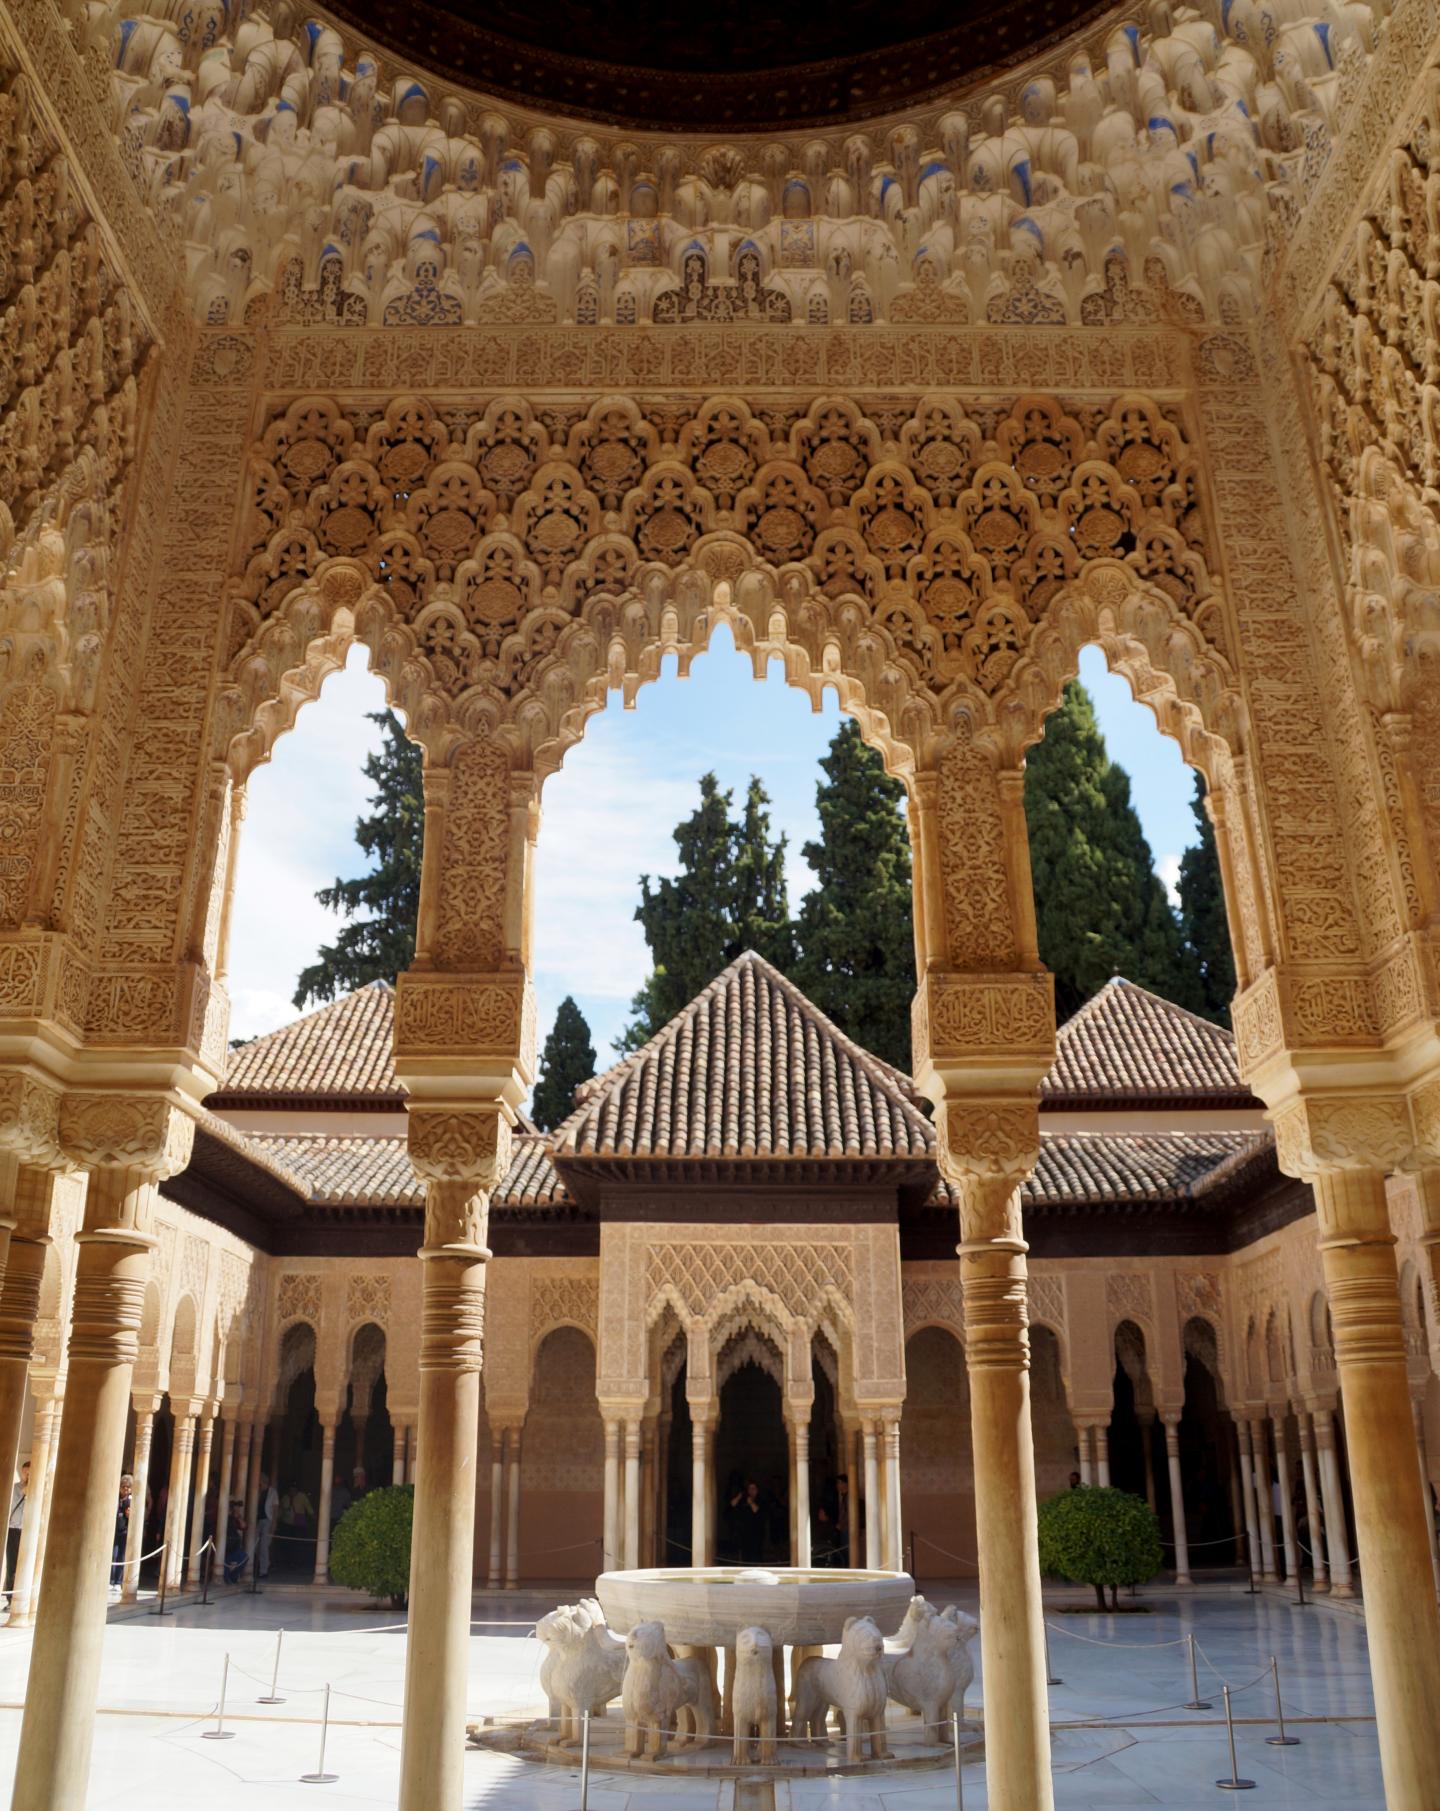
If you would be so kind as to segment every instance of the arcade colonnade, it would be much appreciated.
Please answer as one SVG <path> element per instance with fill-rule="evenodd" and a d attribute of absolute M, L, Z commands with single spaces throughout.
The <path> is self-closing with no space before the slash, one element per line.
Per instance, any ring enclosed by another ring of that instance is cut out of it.
<path fill-rule="evenodd" d="M 955 1196 L 970 1385 L 992 1805 L 1042 1811 L 1051 1804 L 1029 1409 L 1026 1247 L 1016 1191 L 1038 1154 L 1036 1087 L 1054 1052 L 1053 997 L 1036 952 L 1022 804 L 1023 758 L 1086 642 L 1098 642 L 1207 778 L 1240 977 L 1234 1019 L 1244 1077 L 1273 1113 L 1282 1167 L 1312 1184 L 1347 1429 L 1388 1802 L 1420 1811 L 1440 1770 L 1440 1646 L 1421 1496 L 1387 1177 L 1412 1176 L 1432 1263 L 1440 1226 L 1440 985 L 1436 978 L 1435 476 L 1432 186 L 1439 179 L 1434 17 L 1420 4 L 1371 20 L 1344 55 L 1265 109 L 1264 169 L 1222 132 L 1196 136 L 1225 228 L 1176 255 L 1179 175 L 1161 166 L 1250 51 L 1158 22 L 977 105 L 964 133 L 922 115 L 866 139 L 856 184 L 824 180 L 847 154 L 826 140 L 799 205 L 875 221 L 920 188 L 925 133 L 984 252 L 963 279 L 938 251 L 829 309 L 766 306 L 744 319 L 699 270 L 694 305 L 631 307 L 640 280 L 555 300 L 522 254 L 464 317 L 436 288 L 441 230 L 406 245 L 407 301 L 357 310 L 338 267 L 308 283 L 300 222 L 285 310 L 246 290 L 197 308 L 190 270 L 251 270 L 261 187 L 202 194 L 170 86 L 136 83 L 114 16 L 15 0 L 3 18 L 3 205 L 20 225 L 3 298 L 18 352 L 2 371 L 6 577 L 0 597 L 0 1140 L 6 1155 L 4 1361 L 12 1383 L 30 1357 L 36 1248 L 49 1236 L 50 1176 L 86 1172 L 51 1523 L 14 1802 L 23 1811 L 84 1799 L 114 1494 L 156 1240 L 156 1185 L 186 1164 L 197 1105 L 224 1070 L 227 918 L 245 777 L 358 638 L 426 753 L 426 835 L 415 965 L 399 982 L 395 1062 L 408 1090 L 410 1158 L 426 1189 L 417 1415 L 420 1448 L 402 1796 L 406 1811 L 459 1807 L 489 1195 L 504 1172 L 535 1049 L 528 924 L 541 784 L 610 690 L 629 697 L 671 650 L 686 664 L 718 623 L 812 694 L 832 685 L 908 787 L 916 880 L 915 1075 L 935 1106 L 940 1165 Z M 490 126 L 456 182 L 493 179 L 511 253 L 531 201 L 649 157 L 671 173 L 638 195 L 615 260 L 664 275 L 656 209 L 682 206 L 672 158 L 692 156 L 711 193 L 775 215 L 754 148 L 589 146 L 533 132 L 499 175 Z M 334 31 L 285 49 L 257 13 L 245 42 L 209 34 L 239 114 L 304 91 L 311 150 L 335 173 L 322 100 L 352 45 Z M 1155 140 L 1159 183 L 1117 161 L 1109 190 L 1135 204 L 1089 217 L 1054 105 L 1064 82 L 1105 109 L 1174 112 Z M 394 111 L 368 178 L 387 185 L 435 106 L 462 149 L 480 116 L 404 80 L 376 55 L 357 92 Z M 989 152 L 1014 129 L 1049 176 L 988 215 Z M 705 252 L 753 288 L 766 266 L 719 226 Z M 0 1398 L 0 1472 L 19 1437 L 14 1389 Z M 606 1401 L 635 1402 L 646 1386 L 637 1370 L 605 1378 Z M 764 153 L 778 172 L 815 161 L 798 141 Z M 161 70 L 196 71 L 200 38 L 180 44 Z M 818 256 L 793 225 L 776 258 Z"/>

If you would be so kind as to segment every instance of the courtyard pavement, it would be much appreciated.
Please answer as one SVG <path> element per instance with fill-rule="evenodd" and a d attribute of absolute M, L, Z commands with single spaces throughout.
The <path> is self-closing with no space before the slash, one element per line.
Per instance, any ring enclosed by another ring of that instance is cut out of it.
<path fill-rule="evenodd" d="M 1345 1807 L 1347 1811 L 1384 1811 L 1364 1629 L 1359 1616 L 1322 1603 L 1297 1609 L 1280 1596 L 1213 1586 L 1181 1594 L 1158 1588 L 1142 1596 L 1150 1615 L 1070 1614 L 1075 1594 L 1047 1596 L 1052 1669 L 1061 1682 L 1050 1687 L 1057 1811 L 1114 1811 L 1142 1805 L 1193 1811 L 1234 1801 L 1214 1783 L 1229 1772 L 1219 1682 L 1260 1681 L 1234 1696 L 1240 1774 L 1257 1782 L 1243 1801 L 1254 1807 Z M 316 1804 L 393 1807 L 397 1797 L 405 1637 L 403 1618 L 341 1592 L 271 1589 L 260 1595 L 235 1594 L 161 1618 L 142 1612 L 113 1617 L 105 1638 L 89 1807 L 109 1811 L 291 1811 Z M 571 1590 L 475 1595 L 468 1703 L 473 1717 L 516 1717 L 537 1704 L 540 1649 L 529 1633 L 535 1619 Z M 956 1811 L 952 1772 L 890 1771 L 782 1783 L 775 1794 L 778 1811 Z M 577 1811 L 579 1772 L 473 1751 L 466 1760 L 467 1806 L 510 1811 Z M 590 1811 L 730 1811 L 733 1785 L 595 1772 L 589 1787 Z M 9 1799 L 31 1636 L 0 1629 L 0 1796 Z M 1274 1694 L 1267 1670 L 1271 1653 L 1278 1658 L 1284 1710 L 1300 1746 L 1274 1748 Z M 323 1687 L 332 1686 L 326 1767 L 338 1780 L 322 1787 L 299 1782 L 317 1766 Z M 208 1741 L 225 1655 L 229 1654 L 228 1741 Z M 1201 1692 L 1216 1708 L 1191 1713 L 1187 1632 L 1197 1636 Z M 985 1808 L 984 1764 L 964 1767 L 964 1811 Z M 975 1605 L 973 1588 L 926 1585 L 932 1601 Z M 279 1705 L 265 1706 L 281 1628 Z M 978 1676 L 969 1709 L 984 1695 Z"/>

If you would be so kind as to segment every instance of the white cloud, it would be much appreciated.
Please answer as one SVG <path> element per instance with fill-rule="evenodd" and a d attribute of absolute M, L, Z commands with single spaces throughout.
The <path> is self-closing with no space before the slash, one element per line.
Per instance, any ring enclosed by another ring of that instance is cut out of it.
<path fill-rule="evenodd" d="M 1181 855 L 1171 853 L 1161 856 L 1156 863 L 1156 871 L 1165 887 L 1172 905 L 1178 909 L 1180 903 L 1179 882 L 1181 867 Z"/>

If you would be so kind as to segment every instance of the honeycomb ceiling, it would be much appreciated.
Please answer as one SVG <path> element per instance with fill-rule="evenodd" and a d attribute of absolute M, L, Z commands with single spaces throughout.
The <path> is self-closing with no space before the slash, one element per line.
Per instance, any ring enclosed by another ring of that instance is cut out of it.
<path fill-rule="evenodd" d="M 833 0 L 813 7 L 780 0 L 732 0 L 719 8 L 650 0 L 593 6 L 562 0 L 532 6 L 513 0 L 373 0 L 331 0 L 330 11 L 398 56 L 480 92 L 554 113 L 637 129 L 718 132 L 818 127 L 875 116 L 972 85 L 989 71 L 1013 64 L 1106 9 L 1085 0 L 917 0 L 904 9 L 887 0 Z"/>

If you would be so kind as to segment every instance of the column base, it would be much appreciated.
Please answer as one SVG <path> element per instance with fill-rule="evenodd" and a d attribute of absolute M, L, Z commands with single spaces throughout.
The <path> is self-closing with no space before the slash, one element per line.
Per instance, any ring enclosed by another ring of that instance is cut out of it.
<path fill-rule="evenodd" d="M 1193 1577 L 1188 1573 L 1177 1573 L 1174 1582 L 1176 1586 L 1189 1586 L 1193 1585 Z"/>
<path fill-rule="evenodd" d="M 1348 1584 L 1337 1585 L 1333 1584 L 1329 1588 L 1329 1595 L 1335 1598 L 1345 1599 L 1354 1598 L 1357 1594 L 1354 1587 Z"/>

